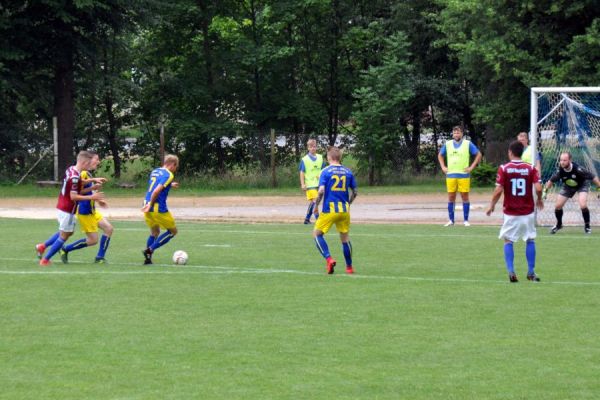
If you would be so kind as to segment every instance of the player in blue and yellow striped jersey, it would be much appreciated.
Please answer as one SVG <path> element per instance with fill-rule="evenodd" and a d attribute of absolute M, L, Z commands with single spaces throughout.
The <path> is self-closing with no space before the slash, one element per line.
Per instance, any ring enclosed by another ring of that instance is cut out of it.
<path fill-rule="evenodd" d="M 318 193 L 314 213 L 318 214 L 319 204 L 323 201 L 322 210 L 313 230 L 313 235 L 317 247 L 322 256 L 326 259 L 327 274 L 333 274 L 336 262 L 331 256 L 324 236 L 334 223 L 340 235 L 346 264 L 346 272 L 351 275 L 354 271 L 352 264 L 352 248 L 349 236 L 350 220 L 350 205 L 357 196 L 357 187 L 355 178 L 350 169 L 341 165 L 341 152 L 339 148 L 331 146 L 327 153 L 327 159 L 330 165 L 321 171 Z"/>
<path fill-rule="evenodd" d="M 142 211 L 144 214 L 146 223 L 150 229 L 150 235 L 147 241 L 147 248 L 143 251 L 144 259 L 144 264 L 152 264 L 152 255 L 156 249 L 168 243 L 177 233 L 175 221 L 167 206 L 167 198 L 171 187 L 178 188 L 178 183 L 173 181 L 175 173 L 179 164 L 179 160 L 177 156 L 173 155 L 166 155 L 162 167 L 154 169 L 151 173 L 149 178 L 147 190 Z M 161 234 L 159 233 L 161 228 L 167 231 Z"/>
<path fill-rule="evenodd" d="M 95 263 L 103 264 L 106 263 L 105 255 L 108 248 L 113 231 L 113 227 L 108 221 L 100 212 L 96 210 L 96 203 L 105 208 L 106 204 L 103 200 L 84 200 L 78 202 L 77 209 L 77 218 L 86 237 L 64 246 L 60 251 L 60 255 L 63 263 L 68 263 L 68 254 L 72 251 L 78 250 L 98 243 L 98 228 L 102 229 L 103 233 L 100 239 L 100 245 L 95 259 Z M 90 163 L 89 169 L 81 172 L 80 177 L 83 183 L 83 187 L 82 194 L 89 196 L 93 193 L 93 189 L 106 182 L 106 178 L 93 178 L 91 171 L 95 171 L 100 163 L 100 159 L 97 153 L 92 153 L 93 157 Z"/>

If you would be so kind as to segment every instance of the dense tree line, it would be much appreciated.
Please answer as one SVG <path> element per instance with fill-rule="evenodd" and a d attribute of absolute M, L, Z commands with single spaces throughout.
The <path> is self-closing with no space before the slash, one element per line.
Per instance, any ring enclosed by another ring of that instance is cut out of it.
<path fill-rule="evenodd" d="M 120 177 L 122 158 L 137 155 L 158 157 L 159 126 L 166 128 L 166 148 L 181 155 L 187 174 L 221 174 L 234 168 L 259 169 L 269 165 L 269 132 L 273 129 L 288 140 L 278 148 L 278 162 L 296 161 L 308 136 L 318 136 L 324 143 L 350 145 L 372 184 L 382 181 L 384 173 L 429 172 L 435 169 L 436 142 L 452 125 L 463 124 L 476 144 L 505 139 L 528 126 L 529 86 L 597 85 L 600 81 L 600 18 L 598 1 L 397 0 L 173 0 L 165 3 L 154 0 L 71 0 L 19 1 L 7 0 L 0 3 L 0 143 L 2 162 L 0 170 L 5 177 L 21 175 L 51 143 L 52 116 L 58 116 L 60 169 L 64 168 L 78 149 L 93 147 L 113 157 L 116 177 Z M 423 134 L 431 136 L 431 146 L 423 145 Z M 136 137 L 135 144 L 126 144 L 126 137 Z"/>

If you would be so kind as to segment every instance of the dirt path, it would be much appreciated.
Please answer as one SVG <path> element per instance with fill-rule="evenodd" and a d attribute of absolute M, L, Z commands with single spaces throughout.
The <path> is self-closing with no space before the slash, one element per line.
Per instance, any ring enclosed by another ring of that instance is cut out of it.
<path fill-rule="evenodd" d="M 200 221 L 273 222 L 301 222 L 306 212 L 306 203 L 302 195 L 296 196 L 264 196 L 176 197 L 169 197 L 169 207 L 177 220 Z M 444 193 L 438 194 L 394 195 L 360 195 L 352 207 L 352 222 L 389 223 L 444 223 L 447 219 L 447 201 Z M 56 198 L 1 198 L 0 203 L 0 218 L 55 219 Z M 109 199 L 109 207 L 100 211 L 109 219 L 118 220 L 141 220 L 141 201 L 139 197 Z M 490 195 L 471 194 L 471 222 L 475 224 L 491 224 L 496 225 L 501 223 L 502 214 L 499 209 L 492 217 L 485 216 L 484 211 L 489 201 Z M 461 202 L 457 206 L 457 221 L 462 221 Z"/>

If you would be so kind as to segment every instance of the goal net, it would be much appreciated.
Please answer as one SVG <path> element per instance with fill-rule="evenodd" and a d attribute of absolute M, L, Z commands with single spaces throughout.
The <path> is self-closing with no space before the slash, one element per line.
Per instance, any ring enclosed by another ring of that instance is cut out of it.
<path fill-rule="evenodd" d="M 537 148 L 538 152 L 535 156 L 540 158 L 542 179 L 545 184 L 557 169 L 559 157 L 562 152 L 571 152 L 573 161 L 597 176 L 600 171 L 600 87 L 588 88 L 531 88 L 531 109 L 530 134 L 532 148 Z M 537 224 L 544 226 L 550 226 L 555 225 L 554 204 L 562 186 L 559 182 L 549 190 L 544 209 L 537 214 Z M 563 223 L 567 225 L 584 225 L 576 194 L 573 199 L 568 200 L 564 208 Z M 593 184 L 588 197 L 588 207 L 590 211 L 592 225 L 600 225 L 600 201 Z"/>

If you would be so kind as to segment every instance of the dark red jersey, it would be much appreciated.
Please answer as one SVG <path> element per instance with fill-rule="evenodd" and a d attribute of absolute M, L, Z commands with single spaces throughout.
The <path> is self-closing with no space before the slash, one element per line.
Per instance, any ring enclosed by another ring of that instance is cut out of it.
<path fill-rule="evenodd" d="M 74 191 L 79 194 L 82 188 L 80 176 L 80 172 L 74 166 L 70 166 L 66 171 L 61 190 L 58 198 L 57 209 L 61 210 L 68 213 L 74 213 L 76 210 L 77 203 L 71 199 L 70 192 Z"/>
<path fill-rule="evenodd" d="M 534 212 L 534 206 L 533 185 L 541 181 L 538 171 L 528 163 L 519 160 L 512 161 L 499 167 L 497 175 L 496 184 L 502 186 L 504 191 L 504 199 L 503 208 L 504 214 L 515 216 L 522 215 L 528 215 Z"/>

